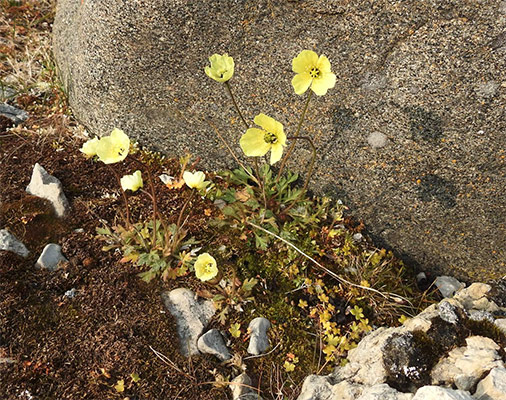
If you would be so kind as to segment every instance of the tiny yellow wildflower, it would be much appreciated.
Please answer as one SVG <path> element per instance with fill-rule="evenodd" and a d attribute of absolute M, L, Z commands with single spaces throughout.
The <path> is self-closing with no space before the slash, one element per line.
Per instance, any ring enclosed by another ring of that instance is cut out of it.
<path fill-rule="evenodd" d="M 115 128 L 109 136 L 102 137 L 98 142 L 96 148 L 96 153 L 100 160 L 106 164 L 116 163 L 124 160 L 127 156 L 129 151 L 130 141 L 127 135 L 122 130 Z"/>
<path fill-rule="evenodd" d="M 299 300 L 298 307 L 299 305 L 299 307 L 304 309 L 308 306 L 308 302 L 304 300 L 300 299 Z"/>
<path fill-rule="evenodd" d="M 194 265 L 196 277 L 202 281 L 208 281 L 212 279 L 217 276 L 218 272 L 217 264 L 215 259 L 209 253 L 204 253 L 199 255 Z"/>
<path fill-rule="evenodd" d="M 350 313 L 354 316 L 356 320 L 361 320 L 359 319 L 364 318 L 363 309 L 355 305 L 353 309 L 351 309 Z"/>
<path fill-rule="evenodd" d="M 293 372 L 295 368 L 295 365 L 292 363 L 288 361 L 285 361 L 283 366 L 286 372 Z"/>
<path fill-rule="evenodd" d="M 205 176 L 204 172 L 200 171 L 198 171 L 194 173 L 187 171 L 186 170 L 183 174 L 183 179 L 187 186 L 191 188 L 202 189 L 203 189 L 211 182 L 205 181 Z"/>
<path fill-rule="evenodd" d="M 331 71 L 331 66 L 328 58 L 324 55 L 318 56 L 314 51 L 308 50 L 303 50 L 292 61 L 292 69 L 296 74 L 292 80 L 292 85 L 297 95 L 302 95 L 309 87 L 317 96 L 322 96 L 326 94 L 328 89 L 333 88 L 336 82 L 336 76 Z"/>
<path fill-rule="evenodd" d="M 286 146 L 286 136 L 283 130 L 283 125 L 273 118 L 261 113 L 254 118 L 255 123 L 264 129 L 253 128 L 249 128 L 240 140 L 240 146 L 246 156 L 253 157 L 258 157 L 263 156 L 269 151 L 271 151 L 270 164 L 272 165 L 281 159 L 283 151 L 283 147 Z"/>
<path fill-rule="evenodd" d="M 91 158 L 97 154 L 97 147 L 99 140 L 96 136 L 95 138 L 91 139 L 84 143 L 80 150 L 83 154 L 84 153 L 87 158 Z"/>
<path fill-rule="evenodd" d="M 230 325 L 229 331 L 234 338 L 239 338 L 241 335 L 241 329 L 240 331 L 241 324 L 239 323 L 234 323 Z"/>
<path fill-rule="evenodd" d="M 124 191 L 129 190 L 133 192 L 137 191 L 138 189 L 143 187 L 143 181 L 142 177 L 141 172 L 139 169 L 132 174 L 123 176 L 120 181 L 121 183 L 121 187 L 122 187 Z"/>
<path fill-rule="evenodd" d="M 233 58 L 224 53 L 223 55 L 216 54 L 212 55 L 209 59 L 211 66 L 205 66 L 205 72 L 209 77 L 218 82 L 225 82 L 231 79 L 233 75 L 234 71 L 234 62 Z"/>

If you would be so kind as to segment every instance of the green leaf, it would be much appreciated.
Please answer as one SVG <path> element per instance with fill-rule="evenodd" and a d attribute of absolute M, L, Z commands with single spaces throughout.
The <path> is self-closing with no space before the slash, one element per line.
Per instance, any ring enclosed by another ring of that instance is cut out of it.
<path fill-rule="evenodd" d="M 149 271 L 143 272 L 138 275 L 142 280 L 149 283 L 152 279 L 156 277 L 156 273 L 150 270 Z"/>
<path fill-rule="evenodd" d="M 263 250 L 267 250 L 267 246 L 268 244 L 266 239 L 262 238 L 259 234 L 255 232 L 254 234 L 255 236 L 255 243 L 256 247 L 261 249 Z"/>
<path fill-rule="evenodd" d="M 133 382 L 136 383 L 141 379 L 139 375 L 135 372 L 130 375 L 130 376 Z"/>
<path fill-rule="evenodd" d="M 239 216 L 237 214 L 237 212 L 235 207 L 228 205 L 230 206 L 225 206 L 222 210 L 223 214 L 227 216 L 235 217 Z"/>
<path fill-rule="evenodd" d="M 254 278 L 248 278 L 244 280 L 242 285 L 242 289 L 245 293 L 249 293 L 258 282 L 258 280 Z"/>
<path fill-rule="evenodd" d="M 97 227 L 96 230 L 97 233 L 101 235 L 110 236 L 112 235 L 112 233 L 109 228 L 101 228 Z"/>

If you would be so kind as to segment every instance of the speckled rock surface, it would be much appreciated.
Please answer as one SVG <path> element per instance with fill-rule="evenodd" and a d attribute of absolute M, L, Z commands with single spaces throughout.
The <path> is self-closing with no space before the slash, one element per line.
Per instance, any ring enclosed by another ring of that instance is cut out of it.
<path fill-rule="evenodd" d="M 243 129 L 220 85 L 206 77 L 203 70 L 209 54 L 227 52 L 236 60 L 236 72 L 231 82 L 249 120 L 262 111 L 282 121 L 288 134 L 294 130 L 304 99 L 292 93 L 291 59 L 306 47 L 327 55 L 338 78 L 336 88 L 312 102 L 302 133 L 313 137 L 319 150 L 314 186 L 322 192 L 341 198 L 362 219 L 378 242 L 398 250 L 404 258 L 437 275 L 446 274 L 465 280 L 486 280 L 506 275 L 505 179 L 506 120 L 503 115 L 506 96 L 506 10 L 501 0 L 387 1 L 351 1 L 337 0 L 184 2 L 179 0 L 92 1 L 59 0 L 54 28 L 54 53 L 75 114 L 93 133 L 106 134 L 116 126 L 154 148 L 179 156 L 187 150 L 203 158 L 203 167 L 218 168 L 230 158 L 205 119 L 209 117 L 230 143 L 237 143 Z M 301 148 L 291 164 L 299 169 L 308 158 L 309 152 Z"/>

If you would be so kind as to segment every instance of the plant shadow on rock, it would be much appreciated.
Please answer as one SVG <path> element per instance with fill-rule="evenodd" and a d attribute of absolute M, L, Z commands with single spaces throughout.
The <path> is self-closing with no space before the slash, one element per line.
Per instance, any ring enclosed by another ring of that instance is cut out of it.
<path fill-rule="evenodd" d="M 454 184 L 452 182 L 434 174 L 429 174 L 424 176 L 420 179 L 420 183 L 416 188 L 419 199 L 423 202 L 428 202 L 434 199 L 446 208 L 452 208 L 456 206 L 456 198 L 458 191 Z"/>

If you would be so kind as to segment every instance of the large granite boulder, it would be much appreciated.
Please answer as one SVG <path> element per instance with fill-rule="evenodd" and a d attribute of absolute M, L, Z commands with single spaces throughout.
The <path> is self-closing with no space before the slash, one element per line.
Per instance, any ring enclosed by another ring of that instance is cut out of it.
<path fill-rule="evenodd" d="M 506 1 L 492 0 L 393 1 L 381 0 L 354 1 L 342 0 L 305 1 L 231 0 L 216 1 L 146 0 L 129 1 L 59 0 L 54 27 L 54 54 L 75 115 L 93 134 L 107 134 L 116 126 L 144 144 L 176 156 L 188 151 L 202 157 L 203 167 L 217 168 L 232 160 L 207 121 L 211 121 L 240 154 L 238 139 L 244 131 L 222 86 L 206 77 L 203 69 L 210 54 L 228 52 L 236 61 L 236 71 L 231 83 L 248 119 L 263 111 L 284 123 L 287 134 L 293 134 L 306 97 L 297 96 L 291 88 L 291 60 L 304 48 L 327 54 L 339 81 L 326 96 L 313 99 L 302 133 L 313 137 L 319 150 L 313 188 L 343 199 L 365 223 L 380 245 L 390 246 L 428 272 L 482 280 L 506 275 L 506 179 L 505 175 L 506 123 L 504 111 L 506 92 Z M 310 153 L 303 148 L 297 151 L 291 166 L 300 170 Z"/>

